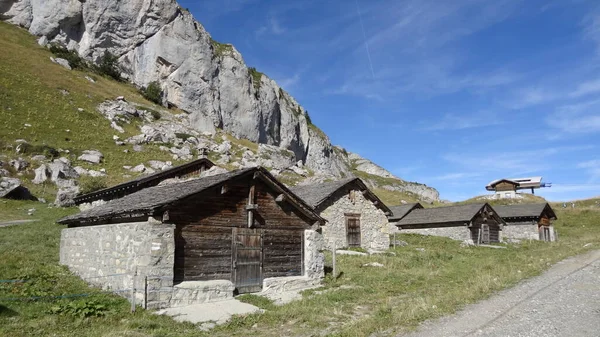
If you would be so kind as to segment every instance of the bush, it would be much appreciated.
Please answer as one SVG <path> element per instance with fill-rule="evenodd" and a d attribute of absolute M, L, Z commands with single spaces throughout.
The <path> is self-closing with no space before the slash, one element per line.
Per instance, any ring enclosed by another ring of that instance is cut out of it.
<path fill-rule="evenodd" d="M 188 139 L 189 138 L 195 137 L 193 135 L 185 133 L 175 133 L 175 136 L 178 138 L 183 140 L 184 141 Z"/>
<path fill-rule="evenodd" d="M 83 69 L 88 68 L 87 64 L 75 51 L 71 51 L 61 46 L 55 44 L 51 44 L 49 49 L 53 54 L 59 58 L 62 58 L 67 60 L 70 66 L 74 69 Z"/>
<path fill-rule="evenodd" d="M 107 183 L 105 177 L 92 177 L 84 176 L 79 179 L 80 191 L 81 194 L 85 194 L 94 192 L 102 189 L 107 188 Z"/>
<path fill-rule="evenodd" d="M 251 76 L 254 88 L 258 91 L 260 89 L 262 76 L 263 76 L 263 73 L 259 72 L 256 68 L 252 67 L 248 68 L 248 69 Z"/>
<path fill-rule="evenodd" d="M 34 145 L 27 143 L 22 143 L 17 146 L 17 153 L 20 153 L 30 155 L 43 155 L 52 159 L 57 158 L 61 155 L 55 148 L 45 145 Z"/>
<path fill-rule="evenodd" d="M 84 300 L 80 300 L 67 303 L 62 303 L 58 305 L 52 306 L 48 311 L 48 313 L 61 315 L 65 314 L 81 318 L 94 317 L 101 317 L 106 315 L 109 311 L 106 305 L 94 300 L 88 301 Z"/>
<path fill-rule="evenodd" d="M 121 71 L 118 62 L 118 57 L 114 55 L 107 51 L 106 50 L 100 61 L 99 65 L 95 66 L 95 71 L 100 74 L 108 76 L 118 81 L 122 81 L 121 75 Z"/>
<path fill-rule="evenodd" d="M 146 99 L 157 104 L 162 105 L 162 95 L 163 93 L 158 82 L 154 81 L 149 84 L 146 88 L 142 88 L 141 93 Z"/>

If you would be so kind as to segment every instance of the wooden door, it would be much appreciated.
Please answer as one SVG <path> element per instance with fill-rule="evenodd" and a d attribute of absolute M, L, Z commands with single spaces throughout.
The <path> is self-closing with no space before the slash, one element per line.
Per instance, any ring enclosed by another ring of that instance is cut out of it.
<path fill-rule="evenodd" d="M 481 235 L 481 243 L 490 243 L 490 230 L 489 225 L 485 224 L 482 224 L 481 227 L 482 234 Z"/>
<path fill-rule="evenodd" d="M 246 293 L 257 292 L 262 290 L 263 238 L 261 229 L 233 228 L 233 252 L 234 250 L 233 264 L 234 284 L 238 294 Z"/>
<path fill-rule="evenodd" d="M 346 220 L 347 234 L 347 242 L 349 247 L 361 247 L 361 241 L 360 218 L 357 216 L 347 216 Z"/>

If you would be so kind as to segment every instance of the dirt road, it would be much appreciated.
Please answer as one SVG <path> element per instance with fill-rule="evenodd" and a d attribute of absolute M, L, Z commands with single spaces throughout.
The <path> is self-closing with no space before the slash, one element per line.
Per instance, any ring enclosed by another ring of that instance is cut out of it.
<path fill-rule="evenodd" d="M 454 315 L 425 323 L 415 332 L 403 337 L 433 337 L 437 336 L 450 337 L 482 336 L 505 337 L 551 337 L 566 336 L 573 337 L 584 336 L 600 337 L 600 251 L 593 251 L 589 253 L 562 261 L 540 276 L 528 280 L 510 289 L 503 291 L 487 300 L 471 305 Z"/>

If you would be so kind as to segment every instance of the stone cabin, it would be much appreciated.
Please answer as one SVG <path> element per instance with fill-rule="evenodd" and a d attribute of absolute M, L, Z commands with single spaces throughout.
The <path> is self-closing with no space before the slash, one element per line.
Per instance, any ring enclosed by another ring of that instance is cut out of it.
<path fill-rule="evenodd" d="M 414 209 L 395 224 L 401 231 L 401 233 L 413 233 L 427 235 L 441 236 L 463 241 L 467 240 L 471 240 L 475 243 L 487 243 L 500 242 L 501 238 L 500 233 L 505 223 L 496 212 L 488 203 L 482 204 L 472 204 L 441 207 L 432 208 Z"/>
<path fill-rule="evenodd" d="M 398 226 L 397 228 L 396 223 L 406 216 L 410 212 L 415 209 L 421 209 L 424 207 L 420 203 L 410 203 L 394 206 L 389 207 L 392 213 L 392 214 L 388 216 L 388 220 L 390 224 L 390 229 L 392 233 L 398 231 Z"/>
<path fill-rule="evenodd" d="M 94 204 L 102 203 L 110 200 L 117 199 L 136 192 L 145 188 L 155 186 L 168 179 L 177 178 L 183 179 L 187 178 L 200 177 L 201 174 L 215 165 L 208 158 L 201 158 L 190 162 L 152 174 L 141 176 L 133 180 L 107 188 L 74 197 L 74 203 L 77 205 L 96 203 Z"/>
<path fill-rule="evenodd" d="M 327 220 L 327 224 L 322 229 L 323 237 L 327 248 L 361 247 L 367 250 L 387 250 L 390 244 L 388 219 L 387 215 L 391 214 L 390 209 L 358 178 L 354 177 L 338 181 L 302 186 L 297 186 L 291 189 L 308 204 L 313 207 L 319 215 Z"/>
<path fill-rule="evenodd" d="M 531 240 L 556 241 L 556 233 L 552 221 L 557 219 L 556 214 L 548 203 L 539 203 L 535 204 L 521 204 L 501 206 L 496 206 L 495 208 L 499 215 L 506 223 L 503 232 L 504 239 L 512 239 L 517 240 L 524 239 Z"/>
<path fill-rule="evenodd" d="M 318 229 L 325 221 L 308 205 L 277 180 L 265 169 L 259 167 L 239 170 L 202 178 L 151 187 L 59 220 L 68 227 L 62 231 L 60 247 L 60 263 L 90 283 L 128 296 L 128 290 L 134 288 L 135 302 L 150 308 L 172 307 L 231 298 L 235 294 L 258 292 L 274 292 L 307 288 L 319 284 L 324 275 L 324 257 L 321 251 L 322 239 Z"/>

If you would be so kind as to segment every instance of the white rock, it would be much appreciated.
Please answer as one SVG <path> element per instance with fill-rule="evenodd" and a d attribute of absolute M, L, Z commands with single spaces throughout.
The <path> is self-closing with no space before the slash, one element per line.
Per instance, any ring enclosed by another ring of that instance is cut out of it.
<path fill-rule="evenodd" d="M 121 133 L 124 133 L 125 132 L 123 128 L 120 126 L 116 124 L 116 122 L 112 121 L 114 122 L 111 122 L 110 126 L 117 131 Z"/>
<path fill-rule="evenodd" d="M 91 77 L 86 75 L 87 76 L 84 76 L 85 79 L 92 83 L 96 83 L 96 81 L 92 78 Z"/>
<path fill-rule="evenodd" d="M 144 164 L 140 164 L 130 169 L 131 172 L 142 173 L 146 171 L 147 169 Z"/>
<path fill-rule="evenodd" d="M 86 161 L 88 162 L 97 164 L 101 162 L 103 158 L 103 154 L 100 152 L 96 150 L 84 150 L 82 155 L 78 157 L 78 160 Z"/>
<path fill-rule="evenodd" d="M 50 171 L 46 165 L 42 164 L 41 166 L 36 169 L 35 170 L 35 176 L 32 182 L 35 184 L 40 184 L 45 182 L 50 176 Z"/>
<path fill-rule="evenodd" d="M 384 265 L 380 263 L 376 262 L 373 262 L 369 263 L 363 264 L 363 266 L 380 267 L 384 267 Z"/>
<path fill-rule="evenodd" d="M 60 58 L 56 58 L 50 57 L 50 58 L 52 62 L 60 65 L 69 70 L 73 70 L 72 69 L 69 63 L 66 59 Z"/>

